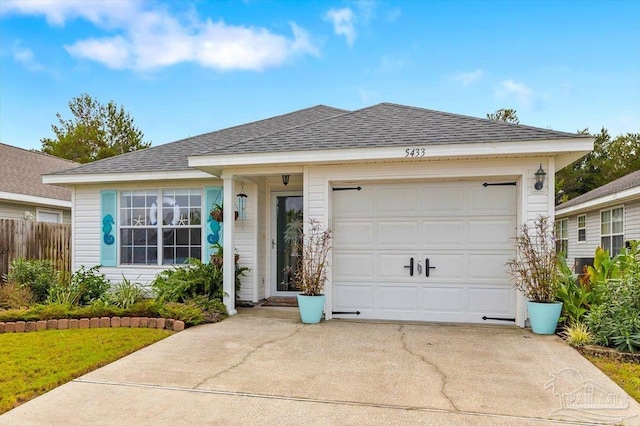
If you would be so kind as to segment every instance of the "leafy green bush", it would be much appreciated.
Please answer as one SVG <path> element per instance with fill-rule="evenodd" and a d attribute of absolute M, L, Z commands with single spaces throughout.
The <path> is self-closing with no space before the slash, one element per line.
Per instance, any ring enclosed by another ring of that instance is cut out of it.
<path fill-rule="evenodd" d="M 634 242 L 630 249 L 622 251 L 615 259 L 615 268 L 620 271 L 620 279 L 609 279 L 604 282 L 598 281 L 594 289 L 600 300 L 585 317 L 585 321 L 594 336 L 596 343 L 623 351 L 636 352 L 640 349 L 640 242 Z"/>
<path fill-rule="evenodd" d="M 221 266 L 211 263 L 205 264 L 196 259 L 189 259 L 186 265 L 163 271 L 157 276 L 152 285 L 156 297 L 159 302 L 184 302 L 198 296 L 205 296 L 210 299 L 223 297 L 223 271 Z"/>
<path fill-rule="evenodd" d="M 588 327 L 584 323 L 578 322 L 574 322 L 569 325 L 562 333 L 562 335 L 568 343 L 574 346 L 582 346 L 590 344 L 593 340 L 593 337 Z"/>
<path fill-rule="evenodd" d="M 226 307 L 223 302 L 219 299 L 208 299 L 203 296 L 197 296 L 191 301 L 202 310 L 203 314 L 203 321 L 206 323 L 213 323 L 218 322 L 224 319 L 228 316 L 228 312 Z"/>
<path fill-rule="evenodd" d="M 591 306 L 596 300 L 596 293 L 591 290 L 591 286 L 587 283 L 583 283 L 579 280 L 578 275 L 573 273 L 566 263 L 566 259 L 562 256 L 559 256 L 558 265 L 559 272 L 558 277 L 558 284 L 557 297 L 563 304 L 561 322 L 568 322 L 570 326 L 579 323 L 584 315 L 590 310 Z"/>
<path fill-rule="evenodd" d="M 123 316 L 128 316 L 135 317 L 133 316 L 144 317 L 144 316 L 151 317 L 160 317 L 160 309 L 162 305 L 155 300 L 151 299 L 147 299 L 142 301 L 134 303 L 128 308 L 123 310 Z"/>
<path fill-rule="evenodd" d="M 16 258 L 10 264 L 9 273 L 4 278 L 5 281 L 18 283 L 20 286 L 24 286 L 29 288 L 33 294 L 36 302 L 44 302 L 47 298 L 49 294 L 49 288 L 56 280 L 57 274 L 51 262 L 47 260 L 28 260 L 24 258 Z"/>
<path fill-rule="evenodd" d="M 104 297 L 107 291 L 110 287 L 110 282 L 106 279 L 105 275 L 100 273 L 99 270 L 100 266 L 96 266 L 86 269 L 85 266 L 81 266 L 77 271 L 72 274 L 71 279 L 71 284 L 81 289 L 81 295 L 79 299 L 79 305 L 86 305 L 94 301 L 99 300 Z"/>
<path fill-rule="evenodd" d="M 145 299 L 146 292 L 138 283 L 130 281 L 123 274 L 123 279 L 120 283 L 116 284 L 109 296 L 110 302 L 119 307 L 125 309 L 131 307 L 132 305 Z"/>
<path fill-rule="evenodd" d="M 8 283 L 0 284 L 0 309 L 13 309 L 27 307 L 32 304 L 34 300 L 34 296 L 29 287 L 19 285 L 9 281 Z"/>
<path fill-rule="evenodd" d="M 194 325 L 201 324 L 204 320 L 203 310 L 192 302 L 186 303 L 167 302 L 160 307 L 160 312 L 163 317 L 184 321 L 188 325 Z"/>

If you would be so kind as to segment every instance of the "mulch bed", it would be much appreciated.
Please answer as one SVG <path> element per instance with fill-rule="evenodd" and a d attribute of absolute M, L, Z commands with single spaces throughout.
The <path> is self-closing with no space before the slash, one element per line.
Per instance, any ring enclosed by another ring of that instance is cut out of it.
<path fill-rule="evenodd" d="M 640 353 L 632 353 L 616 351 L 615 349 L 602 347 L 598 346 L 584 346 L 582 347 L 576 347 L 575 349 L 582 354 L 585 355 L 610 358 L 618 361 L 625 362 L 640 364 Z"/>
<path fill-rule="evenodd" d="M 261 306 L 270 307 L 298 307 L 297 298 L 295 297 L 269 297 L 265 302 L 261 304 Z"/>

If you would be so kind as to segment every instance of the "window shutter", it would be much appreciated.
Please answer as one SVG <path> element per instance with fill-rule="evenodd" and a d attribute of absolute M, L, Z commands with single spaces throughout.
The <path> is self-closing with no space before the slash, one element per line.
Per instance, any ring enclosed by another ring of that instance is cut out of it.
<path fill-rule="evenodd" d="M 204 250 L 205 256 L 204 262 L 208 263 L 213 252 L 212 245 L 215 244 L 223 244 L 222 231 L 222 224 L 211 218 L 210 213 L 213 209 L 215 204 L 223 204 L 223 189 L 220 185 L 215 187 L 205 187 L 205 201 L 202 215 L 207 218 L 207 225 L 204 230 L 206 237 L 206 249 Z"/>
<path fill-rule="evenodd" d="M 101 266 L 117 266 L 117 248 L 116 239 L 117 229 L 116 225 L 117 209 L 117 192 L 114 190 L 103 190 L 101 193 L 101 232 L 100 236 L 101 240 Z"/>

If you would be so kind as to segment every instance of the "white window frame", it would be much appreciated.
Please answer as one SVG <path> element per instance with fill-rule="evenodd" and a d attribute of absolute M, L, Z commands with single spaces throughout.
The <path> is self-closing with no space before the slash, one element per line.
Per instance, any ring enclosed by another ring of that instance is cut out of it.
<path fill-rule="evenodd" d="M 46 222 L 49 223 L 63 223 L 63 214 L 62 210 L 57 210 L 42 208 L 36 208 L 36 221 L 41 221 L 40 218 L 40 213 L 55 214 L 59 217 L 57 222 Z"/>
<path fill-rule="evenodd" d="M 582 214 L 577 216 L 577 224 L 576 222 L 577 230 L 577 236 L 576 234 L 577 243 L 581 244 L 586 243 L 587 237 L 587 216 L 586 214 Z M 582 241 L 580 238 L 580 231 L 584 229 L 584 238 Z M 580 218 L 584 218 L 584 222 L 582 228 L 580 225 Z"/>
<path fill-rule="evenodd" d="M 164 257 L 163 230 L 169 228 L 192 229 L 198 229 L 201 240 L 200 246 L 201 250 L 201 255 L 199 260 L 203 261 L 208 246 L 205 229 L 208 215 L 203 213 L 205 206 L 205 194 L 204 187 L 199 186 L 179 187 L 181 186 L 157 187 L 134 189 L 123 189 L 117 191 L 117 233 L 118 237 L 117 254 L 118 266 L 139 268 L 150 267 L 154 268 L 159 267 L 168 267 L 174 265 L 181 265 L 174 263 L 163 263 Z M 152 228 L 156 230 L 157 240 L 156 246 L 157 250 L 157 256 L 156 263 L 122 263 L 122 236 L 121 229 L 136 229 L 132 226 L 125 226 L 121 225 L 122 203 L 122 192 L 129 192 L 143 191 L 148 192 L 155 192 L 157 199 L 161 200 L 164 196 L 164 191 L 181 191 L 184 190 L 199 191 L 200 199 L 200 225 L 162 225 L 163 209 L 163 203 L 159 203 L 156 213 L 157 220 L 156 225 L 147 225 L 139 229 L 150 229 Z"/>
<path fill-rule="evenodd" d="M 569 246 L 568 229 L 568 222 L 569 222 L 568 218 L 564 218 L 556 221 L 555 226 L 556 249 L 559 254 L 563 251 L 558 249 L 558 248 L 562 249 L 563 245 L 567 248 L 563 253 L 565 257 L 568 257 Z M 563 237 L 562 233 L 567 234 Z"/>
<path fill-rule="evenodd" d="M 614 252 L 613 247 L 613 238 L 617 236 L 622 236 L 622 243 L 621 248 L 625 248 L 624 239 L 624 235 L 625 213 L 624 205 L 616 206 L 605 209 L 600 210 L 599 233 L 600 234 L 599 245 L 604 249 L 609 251 L 610 256 L 614 256 L 618 254 L 618 252 Z M 621 208 L 622 214 L 622 232 L 616 233 L 613 232 L 613 211 Z M 605 212 L 610 212 L 610 220 L 609 224 L 610 228 L 610 232 L 604 235 L 602 231 L 603 222 L 602 217 Z M 603 237 L 610 237 L 610 247 L 603 247 L 602 241 Z"/>

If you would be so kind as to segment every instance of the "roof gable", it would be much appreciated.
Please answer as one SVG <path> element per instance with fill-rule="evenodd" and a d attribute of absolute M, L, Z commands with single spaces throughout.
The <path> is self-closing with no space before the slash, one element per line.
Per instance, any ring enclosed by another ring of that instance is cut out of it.
<path fill-rule="evenodd" d="M 48 198 L 67 201 L 71 201 L 71 189 L 42 183 L 41 175 L 52 173 L 78 165 L 78 163 L 35 151 L 30 151 L 20 148 L 0 143 L 0 192 Z"/>

